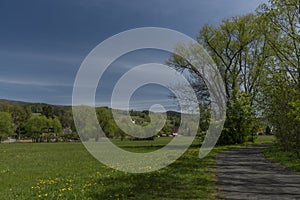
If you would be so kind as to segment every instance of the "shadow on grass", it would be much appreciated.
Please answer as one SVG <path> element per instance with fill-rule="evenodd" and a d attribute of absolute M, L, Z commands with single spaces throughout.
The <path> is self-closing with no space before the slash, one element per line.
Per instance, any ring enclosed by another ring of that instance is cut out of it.
<path fill-rule="evenodd" d="M 89 196 L 94 199 L 212 199 L 215 192 L 214 172 L 215 156 L 211 155 L 201 160 L 198 157 L 198 150 L 200 149 L 191 148 L 177 161 L 166 168 L 160 170 L 155 172 L 142 174 L 128 174 L 121 172 L 116 172 L 112 175 L 109 173 L 97 179 L 97 184 Z"/>

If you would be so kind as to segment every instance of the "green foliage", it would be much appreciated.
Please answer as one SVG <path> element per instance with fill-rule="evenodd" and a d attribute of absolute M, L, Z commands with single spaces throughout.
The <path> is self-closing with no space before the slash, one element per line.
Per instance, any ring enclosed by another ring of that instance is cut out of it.
<path fill-rule="evenodd" d="M 59 119 L 55 117 L 53 118 L 49 118 L 48 121 L 48 126 L 51 130 L 51 132 L 58 134 L 62 133 L 62 126 L 59 120 L 57 120 Z"/>
<path fill-rule="evenodd" d="M 9 112 L 10 104 L 6 102 L 0 102 L 0 112 Z"/>
<path fill-rule="evenodd" d="M 266 32 L 263 21 L 261 18 L 251 14 L 243 16 L 234 17 L 230 19 L 225 19 L 220 26 L 216 27 L 206 25 L 202 28 L 198 37 L 198 42 L 204 46 L 208 51 L 219 69 L 225 84 L 226 95 L 229 100 L 233 100 L 238 91 L 244 91 L 252 96 L 252 101 L 255 100 L 258 87 L 260 82 L 260 78 L 263 67 L 266 62 L 266 50 L 265 46 L 266 40 L 265 36 Z"/>
<path fill-rule="evenodd" d="M 27 132 L 32 134 L 45 132 L 47 130 L 48 126 L 48 120 L 45 116 L 39 115 L 35 115 L 31 117 L 30 117 L 27 123 L 26 124 L 25 128 Z"/>
<path fill-rule="evenodd" d="M 57 118 L 47 118 L 46 116 L 42 115 L 33 115 L 33 116 L 29 118 L 28 122 L 26 123 L 25 128 L 26 132 L 30 135 L 34 142 L 39 142 L 43 140 L 41 139 L 45 139 L 47 141 L 54 138 L 60 134 L 61 134 L 62 130 L 62 128 L 61 124 Z"/>
<path fill-rule="evenodd" d="M 48 121 L 46 117 L 45 116 L 41 116 L 35 115 L 31 117 L 30 117 L 28 121 L 25 126 L 25 128 L 26 132 L 30 135 L 34 142 L 38 142 L 40 141 L 40 137 L 43 132 L 47 132 L 48 126 Z"/>
<path fill-rule="evenodd" d="M 44 105 L 42 108 L 42 112 L 40 113 L 48 118 L 50 118 L 54 117 L 53 108 L 53 106 L 49 105 Z"/>
<path fill-rule="evenodd" d="M 0 112 L 6 112 L 10 113 L 11 116 L 14 129 L 13 131 L 17 134 L 20 139 L 22 133 L 24 133 L 24 127 L 26 122 L 30 116 L 31 114 L 31 112 L 27 112 L 29 111 L 25 109 L 25 107 L 17 105 L 18 104 L 11 104 L 8 102 L 0 102 Z"/>
<path fill-rule="evenodd" d="M 278 145 L 286 151 L 290 151 L 300 159 L 300 112 L 299 114 L 300 106 L 300 30 L 299 9 L 300 5 L 298 0 L 271 0 L 269 4 L 265 4 L 260 7 L 259 13 L 265 20 L 268 24 L 268 45 L 272 55 L 266 69 L 267 76 L 265 78 L 262 90 L 261 104 L 263 112 L 267 122 L 273 127 L 273 132 L 277 139 Z"/>
<path fill-rule="evenodd" d="M 292 118 L 299 123 L 300 123 L 300 101 L 298 98 L 297 100 L 290 102 L 289 103 L 290 108 L 291 108 L 288 114 L 288 117 L 291 118 Z"/>
<path fill-rule="evenodd" d="M 11 136 L 13 132 L 13 128 L 12 119 L 10 113 L 6 112 L 0 112 L 0 144 L 2 140 L 2 139 L 6 139 L 7 137 Z"/>
<path fill-rule="evenodd" d="M 56 107 L 55 109 L 54 107 L 54 115 L 58 118 L 61 123 L 63 128 L 70 128 L 75 131 L 75 127 L 73 119 L 72 111 L 70 107 L 60 108 Z"/>
<path fill-rule="evenodd" d="M 129 133 L 124 133 L 118 126 L 115 121 L 113 117 L 112 110 L 109 108 L 103 107 L 99 107 L 101 108 L 96 108 L 97 117 L 100 125 L 107 137 L 112 138 L 119 138 L 123 139 L 127 137 L 128 138 L 132 138 Z M 151 123 L 149 115 L 149 111 L 136 111 L 130 110 L 129 113 L 131 117 L 131 119 L 136 123 L 134 124 L 139 125 L 133 129 L 132 125 L 132 121 L 126 122 L 121 120 L 123 124 L 124 123 L 128 123 L 128 129 L 137 130 L 138 130 L 138 126 L 139 126 L 143 127 L 149 125 Z M 156 134 L 165 134 L 169 135 L 173 133 L 175 131 L 177 131 L 177 129 L 180 125 L 180 114 L 173 112 L 169 111 L 171 112 L 167 112 L 167 119 L 165 124 L 162 130 L 157 130 L 160 131 Z"/>
<path fill-rule="evenodd" d="M 9 110 L 11 114 L 13 123 L 15 128 L 15 131 L 18 135 L 18 139 L 22 138 L 21 137 L 21 133 L 24 132 L 24 128 L 25 124 L 29 118 L 30 117 L 30 113 L 26 112 L 26 111 L 23 107 L 15 105 L 11 105 L 13 106 L 10 106 Z"/>
<path fill-rule="evenodd" d="M 267 33 L 263 18 L 249 13 L 248 15 L 235 17 L 223 20 L 221 24 L 217 27 L 206 25 L 202 28 L 197 38 L 199 43 L 205 47 L 217 66 L 223 79 L 224 83 L 227 100 L 227 115 L 224 130 L 218 144 L 239 144 L 248 140 L 255 130 L 257 120 L 256 119 L 257 112 L 256 103 L 261 83 L 264 76 L 264 72 L 263 68 L 267 61 L 266 35 Z M 176 56 L 174 56 L 167 61 L 170 66 L 181 72 L 189 72 L 193 78 L 193 83 L 198 83 L 194 90 L 207 90 L 203 85 L 203 80 L 202 76 L 196 69 L 196 67 Z M 189 54 L 202 53 L 194 51 L 193 46 L 187 47 L 178 46 L 178 51 L 183 52 L 188 52 L 186 58 L 193 57 Z M 198 99 L 201 104 L 204 99 L 204 105 L 207 104 L 206 95 L 208 94 L 203 92 L 198 92 Z M 209 120 L 209 114 L 206 114 L 206 117 L 202 118 L 200 127 L 207 128 Z M 190 52 L 182 48 L 191 48 Z M 207 113 L 209 113 L 209 107 L 207 107 Z M 203 135 L 203 129 L 200 135 Z M 203 121 L 205 124 L 203 127 Z"/>
<path fill-rule="evenodd" d="M 244 93 L 240 93 L 238 97 L 234 101 L 230 101 L 230 99 L 227 103 L 227 112 L 226 114 L 227 116 L 222 134 L 218 143 L 223 145 L 232 144 L 241 144 L 248 141 L 251 137 L 253 133 L 255 126 L 255 117 L 252 113 L 252 108 L 249 100 L 251 98 Z"/>
<path fill-rule="evenodd" d="M 102 134 L 100 133 L 102 132 L 98 131 L 98 124 L 95 124 L 94 121 L 94 114 L 93 116 L 94 111 L 95 111 L 93 107 L 87 106 L 78 106 L 73 108 L 73 112 L 75 119 L 76 117 L 76 122 L 75 120 L 77 131 L 82 134 L 80 136 L 82 141 L 87 141 L 91 139 L 95 139 L 99 137 L 98 134 Z"/>
<path fill-rule="evenodd" d="M 77 140 L 79 139 L 73 119 L 72 107 L 68 106 L 57 106 L 45 104 L 29 104 L 21 105 L 4 102 L 0 102 L 0 111 L 8 112 L 11 114 L 15 132 L 19 139 L 26 138 L 32 138 L 34 141 L 39 142 L 44 141 L 49 142 L 50 140 L 55 141 L 60 141 Z M 119 138 L 123 139 L 127 137 L 132 138 L 126 134 L 118 127 L 113 118 L 111 109 L 106 107 L 100 107 L 96 108 L 97 118 L 102 129 L 109 138 Z M 85 109 L 83 109 L 78 119 L 79 119 L 78 126 L 83 128 L 84 135 L 80 138 L 84 140 L 93 139 L 98 140 L 102 136 L 98 134 L 97 125 L 91 123 L 88 118 L 84 117 Z M 160 133 L 171 134 L 174 130 L 175 132 L 180 124 L 180 113 L 168 112 L 168 119 L 164 128 Z M 134 120 L 138 126 L 147 126 L 150 122 L 149 111 L 135 111 L 131 110 L 130 112 L 132 120 Z M 90 107 L 84 107 L 87 109 L 95 109 Z"/>
<path fill-rule="evenodd" d="M 252 135 L 256 130 L 258 120 L 256 119 L 259 114 L 257 103 L 261 86 L 265 76 L 264 68 L 268 61 L 269 51 L 267 44 L 267 37 L 268 33 L 266 27 L 266 23 L 263 17 L 251 14 L 224 20 L 222 24 L 216 28 L 207 25 L 203 27 L 197 40 L 207 48 L 218 67 L 222 75 L 225 85 L 227 100 L 227 111 L 225 125 L 220 139 L 217 143 L 222 144 L 229 144 L 242 143 L 250 139 Z"/>
<path fill-rule="evenodd" d="M 300 27 L 299 12 L 300 8 L 299 0 L 270 0 L 270 4 L 264 4 L 259 8 L 260 13 L 265 19 L 268 23 L 269 30 L 268 37 L 268 43 L 272 50 L 273 50 L 273 54 L 276 58 L 279 66 L 289 74 L 294 81 L 299 82 L 299 76 L 298 72 L 300 65 Z"/>
<path fill-rule="evenodd" d="M 275 135 L 280 146 L 286 150 L 292 151 L 300 157 L 300 132 L 299 134 L 300 126 L 300 114 L 299 112 L 300 108 L 299 99 L 299 95 L 297 91 L 290 87 L 282 88 L 283 85 L 279 86 L 274 85 L 276 86 L 271 88 L 265 92 L 268 94 L 269 102 L 265 111 L 265 115 L 267 116 L 269 123 L 274 126 L 273 132 Z"/>

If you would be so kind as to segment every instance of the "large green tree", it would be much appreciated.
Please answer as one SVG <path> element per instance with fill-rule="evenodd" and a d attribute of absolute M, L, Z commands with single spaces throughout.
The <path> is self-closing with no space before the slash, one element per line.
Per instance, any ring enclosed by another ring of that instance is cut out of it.
<path fill-rule="evenodd" d="M 257 114 L 255 106 L 261 83 L 264 78 L 264 68 L 269 56 L 269 50 L 267 44 L 267 36 L 266 23 L 263 18 L 252 14 L 236 17 L 222 21 L 224 22 L 217 28 L 207 25 L 203 27 L 197 40 L 206 47 L 219 69 L 222 75 L 225 85 L 227 100 L 227 112 L 224 130 L 219 141 L 220 144 L 225 144 L 244 143 L 255 131 L 256 127 L 255 122 L 255 118 Z"/>
<path fill-rule="evenodd" d="M 264 84 L 262 98 L 261 102 L 265 117 L 269 124 L 273 126 L 273 130 L 278 142 L 285 150 L 292 151 L 300 158 L 300 84 L 300 15 L 299 17 L 300 4 L 299 0 L 270 0 L 268 4 L 264 4 L 260 6 L 259 13 L 268 23 L 268 36 L 267 40 L 273 56 L 268 62 L 267 75 Z"/>
<path fill-rule="evenodd" d="M 202 28 L 197 39 L 199 43 L 203 45 L 210 55 L 216 64 L 221 75 L 224 81 L 227 100 L 227 113 L 224 129 L 219 140 L 219 144 L 229 144 L 242 143 L 249 139 L 252 133 L 255 131 L 256 101 L 264 73 L 263 68 L 268 58 L 268 49 L 266 43 L 266 30 L 265 22 L 262 18 L 252 14 L 236 17 L 223 20 L 221 24 L 217 27 L 206 25 Z M 193 84 L 198 94 L 198 100 L 207 99 L 207 93 L 205 93 L 205 83 L 203 82 L 202 75 L 197 70 L 198 66 L 194 66 L 177 56 L 173 56 L 168 63 L 179 71 L 183 72 L 187 71 L 191 73 L 193 78 Z M 195 53 L 194 49 L 186 52 Z M 188 54 L 187 57 L 193 57 Z M 193 48 L 192 46 L 186 48 Z"/>

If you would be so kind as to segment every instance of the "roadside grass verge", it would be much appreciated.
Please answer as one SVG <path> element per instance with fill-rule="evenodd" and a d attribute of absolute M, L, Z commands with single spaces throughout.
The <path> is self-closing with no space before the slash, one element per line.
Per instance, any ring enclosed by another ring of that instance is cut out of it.
<path fill-rule="evenodd" d="M 275 144 L 275 145 L 272 146 L 265 149 L 264 154 L 267 158 L 288 168 L 297 172 L 300 172 L 300 159 L 296 157 L 294 153 L 285 151 L 281 148 Z"/>

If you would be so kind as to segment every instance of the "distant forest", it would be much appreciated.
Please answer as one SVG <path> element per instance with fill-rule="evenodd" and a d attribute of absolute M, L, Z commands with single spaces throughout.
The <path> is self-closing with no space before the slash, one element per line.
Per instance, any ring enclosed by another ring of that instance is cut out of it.
<path fill-rule="evenodd" d="M 8 100 L 0 100 L 0 123 L 7 124 L 2 132 L 0 129 L 1 134 L 0 139 L 5 141 L 8 137 L 20 140 L 31 140 L 34 142 L 47 142 L 70 141 L 80 141 L 80 138 L 76 130 L 73 119 L 72 110 L 72 106 L 53 105 L 42 103 L 32 103 Z M 95 108 L 100 126 L 105 133 L 107 137 L 111 138 L 130 139 L 136 139 L 125 133 L 117 126 L 113 117 L 111 108 L 105 107 L 99 107 Z M 167 111 L 167 120 L 164 127 L 154 136 L 163 136 L 168 137 L 173 135 L 177 130 L 180 125 L 181 115 L 180 113 L 173 111 Z M 131 110 L 130 113 L 132 119 L 132 123 L 142 126 L 145 126 L 150 123 L 149 111 L 137 111 Z"/>

